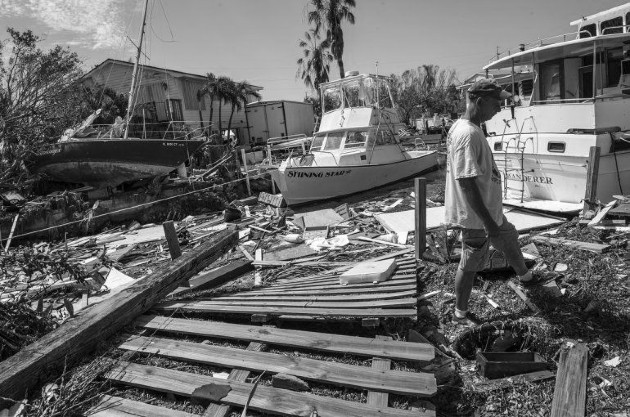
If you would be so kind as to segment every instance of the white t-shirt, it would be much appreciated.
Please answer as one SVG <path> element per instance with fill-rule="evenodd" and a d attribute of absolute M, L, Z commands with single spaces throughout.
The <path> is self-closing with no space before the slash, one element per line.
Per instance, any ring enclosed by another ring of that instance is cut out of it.
<path fill-rule="evenodd" d="M 490 214 L 497 224 L 501 226 L 503 219 L 501 177 L 494 161 L 491 149 L 481 128 L 466 119 L 459 119 L 453 125 L 449 131 L 447 139 L 447 160 L 445 202 L 445 220 L 447 224 L 456 225 L 469 229 L 484 229 L 484 224 L 467 201 L 459 183 L 458 179 L 475 177 L 482 199 Z"/>

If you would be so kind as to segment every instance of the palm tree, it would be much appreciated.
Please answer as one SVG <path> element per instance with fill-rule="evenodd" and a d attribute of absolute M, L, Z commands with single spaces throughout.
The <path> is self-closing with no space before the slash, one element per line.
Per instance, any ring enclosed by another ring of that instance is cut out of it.
<path fill-rule="evenodd" d="M 227 132 L 228 130 L 228 135 L 230 134 L 233 116 L 235 112 L 244 109 L 251 97 L 260 101 L 261 96 L 250 84 L 245 81 L 230 84 L 229 102 L 231 105 L 231 113 L 229 118 Z"/>
<path fill-rule="evenodd" d="M 330 52 L 330 41 L 326 39 L 318 44 L 320 37 L 315 29 L 311 29 L 305 33 L 304 39 L 300 39 L 299 45 L 303 50 L 303 56 L 296 61 L 299 67 L 296 76 L 301 78 L 307 87 L 313 89 L 317 92 L 318 98 L 320 97 L 319 84 L 329 81 L 330 63 L 335 59 Z"/>
<path fill-rule="evenodd" d="M 218 110 L 218 128 L 219 134 L 222 138 L 222 106 L 224 103 L 227 104 L 231 102 L 233 95 L 233 87 L 234 81 L 230 78 L 226 76 L 218 76 L 215 81 L 214 90 L 214 96 L 219 103 Z"/>
<path fill-rule="evenodd" d="M 343 61 L 344 43 L 342 25 L 342 21 L 346 20 L 351 24 L 355 24 L 355 17 L 351 10 L 356 4 L 355 0 L 311 0 L 311 4 L 315 9 L 308 12 L 308 22 L 315 25 L 315 30 L 318 34 L 322 29 L 326 32 L 326 37 L 330 42 L 330 49 L 332 54 L 337 62 L 339 69 L 341 78 L 345 76 L 345 71 Z"/>
<path fill-rule="evenodd" d="M 217 95 L 217 77 L 212 73 L 206 73 L 206 79 L 205 84 L 202 88 L 198 90 L 197 95 L 197 99 L 199 103 L 199 109 L 202 109 L 200 103 L 204 96 L 209 96 L 210 106 L 209 118 L 208 120 L 209 130 L 213 129 L 212 128 L 213 111 L 214 109 L 213 105 Z M 202 118 L 201 110 L 199 110 L 200 119 Z M 201 121 L 201 126 L 203 129 L 203 121 Z"/>

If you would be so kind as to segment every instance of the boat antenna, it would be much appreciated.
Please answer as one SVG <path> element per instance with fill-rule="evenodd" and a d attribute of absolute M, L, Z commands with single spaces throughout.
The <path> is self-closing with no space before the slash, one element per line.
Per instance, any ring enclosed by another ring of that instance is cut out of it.
<path fill-rule="evenodd" d="M 139 42 L 137 48 L 137 52 L 133 70 L 132 74 L 131 85 L 128 103 L 126 118 L 126 122 L 123 139 L 127 139 L 128 137 L 131 114 L 134 103 L 134 93 L 135 85 L 137 81 L 137 77 L 139 66 L 139 62 L 141 54 L 141 49 L 145 30 L 147 10 L 148 6 L 148 0 L 146 0 L 144 7 L 142 24 L 140 29 Z"/>
<path fill-rule="evenodd" d="M 380 107 L 379 91 L 380 87 L 379 89 L 378 67 L 378 61 L 375 61 L 376 73 L 376 100 L 377 100 L 376 104 L 376 108 L 379 109 Z"/>

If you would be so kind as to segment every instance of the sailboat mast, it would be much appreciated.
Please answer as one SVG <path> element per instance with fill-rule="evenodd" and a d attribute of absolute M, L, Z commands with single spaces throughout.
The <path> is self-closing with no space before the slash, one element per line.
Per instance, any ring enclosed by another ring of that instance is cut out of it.
<path fill-rule="evenodd" d="M 144 34 L 148 4 L 148 0 L 146 0 L 144 7 L 142 24 L 140 29 L 139 42 L 137 46 L 137 52 L 133 70 L 132 74 L 131 85 L 128 103 L 126 118 L 125 122 L 126 122 L 123 139 L 127 139 L 128 137 L 131 114 L 134 101 L 134 95 L 135 85 L 137 81 L 137 76 L 139 68 L 139 63 Z"/>

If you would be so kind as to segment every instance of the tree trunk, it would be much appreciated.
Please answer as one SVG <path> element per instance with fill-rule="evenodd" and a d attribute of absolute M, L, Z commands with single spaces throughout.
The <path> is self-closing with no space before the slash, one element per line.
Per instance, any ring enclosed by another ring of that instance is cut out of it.
<path fill-rule="evenodd" d="M 342 78 L 342 80 L 345 76 L 345 70 L 343 60 L 340 56 L 337 60 L 338 65 L 340 72 L 340 78 Z"/>
<path fill-rule="evenodd" d="M 201 129 L 203 129 L 205 128 L 204 124 L 202 111 L 201 108 L 201 100 L 198 99 L 198 108 L 200 123 Z"/>
<path fill-rule="evenodd" d="M 213 120 L 213 116 L 214 106 L 213 108 L 214 100 L 214 96 L 212 95 L 210 95 L 210 107 L 208 125 L 209 125 L 210 135 L 212 132 Z"/>
<path fill-rule="evenodd" d="M 227 130 L 228 140 L 231 141 L 230 133 L 231 129 L 231 125 L 235 108 L 235 106 L 236 105 L 232 104 L 231 109 L 231 113 L 229 118 Z M 235 139 L 237 139 L 236 136 L 235 134 Z"/>

